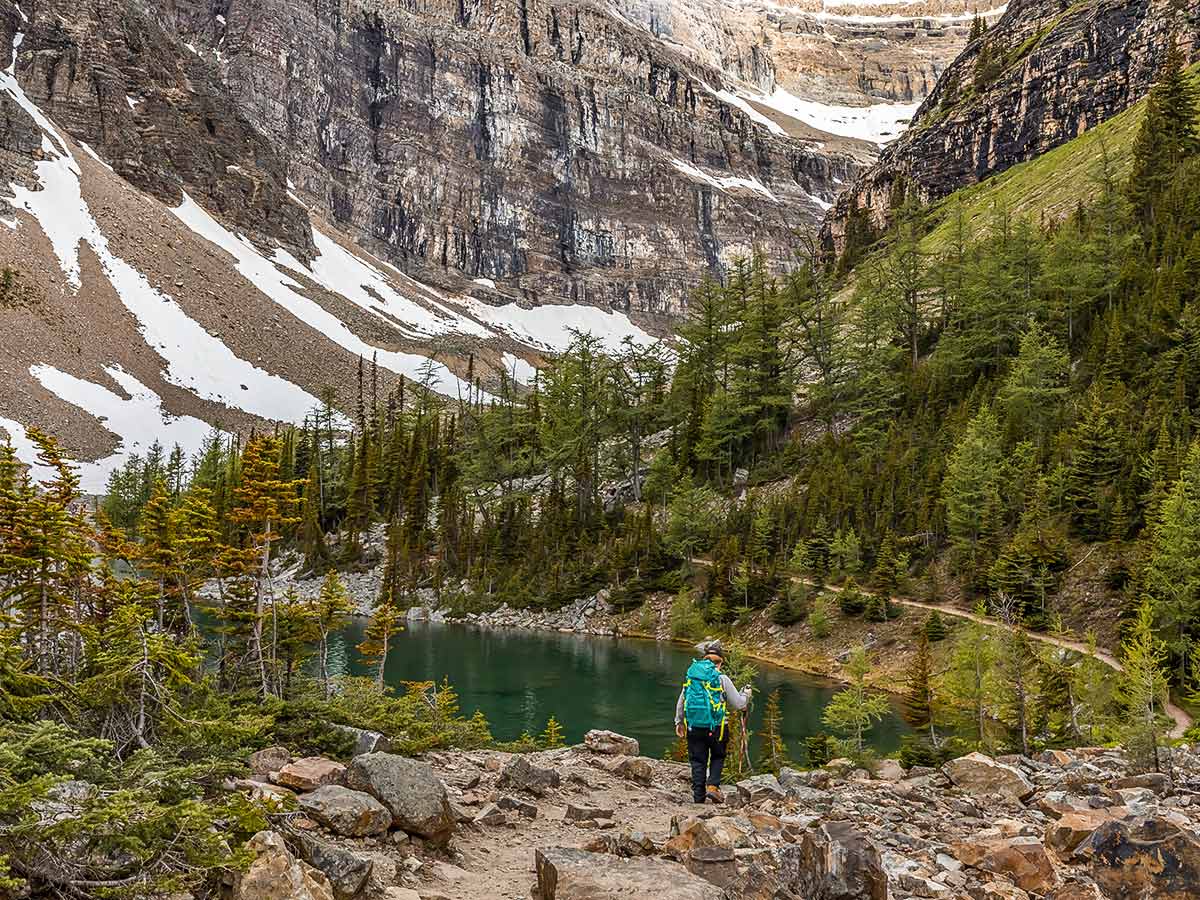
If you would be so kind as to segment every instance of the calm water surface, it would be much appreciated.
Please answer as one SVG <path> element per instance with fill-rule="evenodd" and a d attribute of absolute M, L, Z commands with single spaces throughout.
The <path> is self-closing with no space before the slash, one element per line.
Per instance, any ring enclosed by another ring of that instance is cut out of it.
<path fill-rule="evenodd" d="M 386 676 L 389 683 L 448 678 L 459 694 L 464 713 L 483 710 L 497 739 L 512 740 L 523 732 L 540 733 L 551 713 L 562 723 L 568 742 L 578 742 L 592 728 L 610 729 L 639 739 L 644 755 L 659 756 L 674 742 L 673 725 L 674 705 L 692 655 L 685 647 L 639 639 L 620 639 L 515 629 L 484 630 L 465 626 L 410 622 L 390 655 Z M 794 758 L 803 759 L 802 739 L 821 730 L 820 712 L 837 687 L 830 682 L 760 663 L 751 726 L 759 729 L 767 694 L 778 687 L 782 696 L 786 748 Z M 355 620 L 331 645 L 331 668 L 334 673 L 370 674 L 354 646 L 362 641 L 365 620 Z M 871 744 L 884 753 L 897 749 L 902 735 L 910 732 L 895 709 L 870 732 Z"/>

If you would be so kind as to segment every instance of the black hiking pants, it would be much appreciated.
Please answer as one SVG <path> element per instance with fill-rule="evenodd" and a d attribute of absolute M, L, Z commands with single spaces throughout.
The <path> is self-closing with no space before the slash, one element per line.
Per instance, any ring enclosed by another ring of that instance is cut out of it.
<path fill-rule="evenodd" d="M 719 786 L 727 751 L 728 733 L 719 727 L 715 730 L 701 727 L 692 727 L 687 730 L 687 743 L 689 759 L 691 767 L 693 795 L 695 802 L 704 803 L 706 796 L 706 785 Z"/>

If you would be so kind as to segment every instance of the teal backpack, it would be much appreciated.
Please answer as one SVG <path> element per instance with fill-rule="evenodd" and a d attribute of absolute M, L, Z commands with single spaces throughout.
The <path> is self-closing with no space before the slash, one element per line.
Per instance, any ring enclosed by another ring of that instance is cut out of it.
<path fill-rule="evenodd" d="M 684 685 L 684 722 L 687 727 L 698 727 L 713 730 L 719 728 L 723 739 L 726 720 L 726 704 L 719 671 L 710 659 L 699 659 L 690 665 Z"/>

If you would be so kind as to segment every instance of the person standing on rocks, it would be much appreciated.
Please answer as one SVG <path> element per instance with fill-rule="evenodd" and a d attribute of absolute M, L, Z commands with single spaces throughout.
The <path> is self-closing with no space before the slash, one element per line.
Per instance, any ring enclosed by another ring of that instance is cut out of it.
<path fill-rule="evenodd" d="M 727 751 L 728 733 L 727 725 L 728 709 L 743 710 L 748 706 L 753 688 L 746 687 L 739 691 L 730 678 L 719 671 L 724 663 L 723 647 L 719 641 L 706 641 L 697 646 L 699 658 L 691 664 L 677 703 L 675 717 L 676 732 L 679 737 L 686 737 L 692 776 L 693 800 L 702 804 L 708 799 L 715 803 L 724 803 L 724 797 L 719 787 Z"/>

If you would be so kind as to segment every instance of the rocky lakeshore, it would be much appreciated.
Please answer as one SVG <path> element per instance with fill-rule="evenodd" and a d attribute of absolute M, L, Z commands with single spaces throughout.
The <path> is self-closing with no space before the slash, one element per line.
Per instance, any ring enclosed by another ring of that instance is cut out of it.
<path fill-rule="evenodd" d="M 379 736 L 361 733 L 358 754 L 345 763 L 317 757 L 293 759 L 285 747 L 261 751 L 250 758 L 251 776 L 229 786 L 279 802 L 272 829 L 254 837 L 255 861 L 229 884 L 234 900 L 292 897 L 301 900 L 476 900 L 499 898 L 542 900 L 877 900 L 913 898 L 956 900 L 1124 900 L 1135 897 L 1174 900 L 1193 897 L 1200 882 L 1200 755 L 1185 746 L 1171 752 L 1170 774 L 1140 772 L 1120 749 L 1091 748 L 994 759 L 975 752 L 934 770 L 883 760 L 872 773 L 838 760 L 823 769 L 758 775 L 729 788 L 727 806 L 696 806 L 688 802 L 686 767 L 639 756 L 637 741 L 597 730 L 582 745 L 521 756 L 492 751 L 430 753 L 420 761 L 386 752 Z"/>

